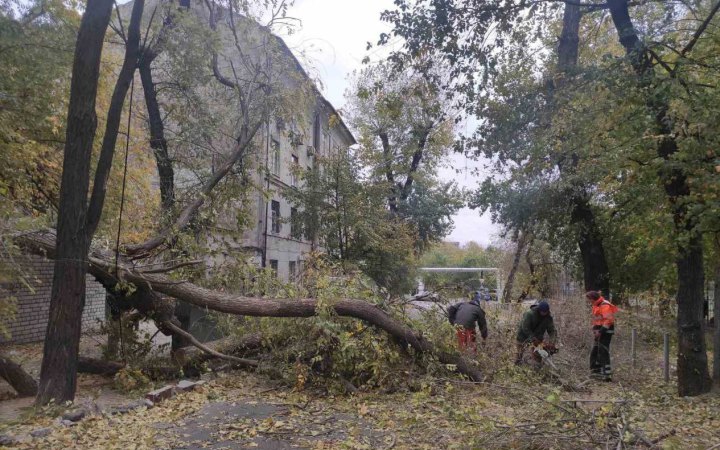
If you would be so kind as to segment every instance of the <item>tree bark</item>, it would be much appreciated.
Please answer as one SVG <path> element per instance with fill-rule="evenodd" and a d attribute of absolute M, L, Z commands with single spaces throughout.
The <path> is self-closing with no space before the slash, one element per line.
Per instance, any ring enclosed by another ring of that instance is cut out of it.
<path fill-rule="evenodd" d="M 508 275 L 502 295 L 502 303 L 509 303 L 510 301 L 514 284 L 516 273 L 519 266 L 520 260 L 526 244 L 527 235 L 516 229 L 515 238 L 517 248 L 514 254 L 513 263 Z"/>
<path fill-rule="evenodd" d="M 125 367 L 125 364 L 120 362 L 102 360 L 84 357 L 78 357 L 78 372 L 108 376 L 114 375 L 123 368 Z"/>
<path fill-rule="evenodd" d="M 105 130 L 95 173 L 92 192 L 87 211 L 86 230 L 89 239 L 91 239 L 100 221 L 107 190 L 107 183 L 111 170 L 123 108 L 138 63 L 140 47 L 140 28 L 144 6 L 144 0 L 134 0 L 125 46 L 125 53 L 123 63 L 117 78 L 107 113 Z"/>
<path fill-rule="evenodd" d="M 534 263 L 531 255 L 533 243 L 534 239 L 530 239 L 532 240 L 527 244 L 527 250 L 525 254 L 526 263 L 527 263 L 530 274 L 530 278 L 527 285 L 523 290 L 520 295 L 518 299 L 518 303 L 524 301 L 529 295 L 536 286 L 538 281 L 536 273 L 535 263 Z"/>
<path fill-rule="evenodd" d="M 27 397 L 36 396 L 38 389 L 38 384 L 22 367 L 8 358 L 0 354 L 0 378 L 4 379 L 17 392 L 20 397 Z"/>
<path fill-rule="evenodd" d="M 720 311 L 720 263 L 718 263 L 715 270 L 714 300 L 713 315 L 714 332 L 713 341 L 713 375 L 714 385 L 716 389 L 720 389 L 720 319 L 719 315 Z"/>
<path fill-rule="evenodd" d="M 583 266 L 584 285 L 586 291 L 594 290 L 601 291 L 605 295 L 609 295 L 609 270 L 603 244 L 602 236 L 596 223 L 594 214 L 589 203 L 589 199 L 585 196 L 576 195 L 573 199 L 572 221 L 580 226 L 578 243 L 580 250 Z"/>
<path fill-rule="evenodd" d="M 164 125 L 153 79 L 151 65 L 157 54 L 152 49 L 146 49 L 139 64 L 139 68 L 148 116 L 148 126 L 150 134 L 149 142 L 154 154 L 158 172 L 162 211 L 169 215 L 174 205 L 174 170 L 169 154 L 167 141 L 164 134 Z"/>
<path fill-rule="evenodd" d="M 679 150 L 673 131 L 672 120 L 668 115 L 670 100 L 655 89 L 656 81 L 647 49 L 639 38 L 630 18 L 627 0 L 608 0 L 611 16 L 621 43 L 641 85 L 649 89 L 646 106 L 655 116 L 656 134 L 661 136 L 656 152 L 667 164 L 660 171 L 660 178 L 672 210 L 674 222 L 674 238 L 677 248 L 676 264 L 678 280 L 677 302 L 678 306 L 677 328 L 678 332 L 678 392 L 680 396 L 693 396 L 708 392 L 711 388 L 707 357 L 703 316 L 704 288 L 704 274 L 702 237 L 690 212 L 691 192 L 685 172 L 672 157 Z"/>
<path fill-rule="evenodd" d="M 563 77 L 567 71 L 577 66 L 579 47 L 579 29 L 582 13 L 578 4 L 564 3 L 563 25 L 558 44 L 558 72 Z"/>
<path fill-rule="evenodd" d="M 394 177 L 393 162 L 394 157 L 388 135 L 385 131 L 381 130 L 377 135 L 380 137 L 383 150 L 383 162 L 386 179 L 389 185 L 388 206 L 391 213 L 396 214 L 398 209 L 397 198 L 398 193 L 396 191 L 397 188 Z"/>
<path fill-rule="evenodd" d="M 59 403 L 73 399 L 76 387 L 76 369 L 79 344 L 82 312 L 85 300 L 85 279 L 90 241 L 86 227 L 87 199 L 91 153 L 97 122 L 95 108 L 100 62 L 105 33 L 109 23 L 113 2 L 109 0 L 89 0 L 80 25 L 74 58 L 67 123 L 58 215 L 56 247 L 58 256 L 55 262 L 49 314 L 40 379 L 36 402 L 43 405 L 54 399 Z"/>

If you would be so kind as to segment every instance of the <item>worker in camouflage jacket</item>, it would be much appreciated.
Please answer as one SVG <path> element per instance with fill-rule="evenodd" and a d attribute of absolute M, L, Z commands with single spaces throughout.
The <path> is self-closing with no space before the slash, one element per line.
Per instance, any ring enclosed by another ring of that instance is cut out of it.
<path fill-rule="evenodd" d="M 524 313 L 518 328 L 516 340 L 517 340 L 517 351 L 516 364 L 521 364 L 525 349 L 531 345 L 536 348 L 540 346 L 551 353 L 555 353 L 555 342 L 557 337 L 557 333 L 552 316 L 550 313 L 550 306 L 546 301 L 542 301 L 537 304 L 531 306 L 529 310 Z M 546 332 L 548 336 L 548 342 L 544 341 Z"/>

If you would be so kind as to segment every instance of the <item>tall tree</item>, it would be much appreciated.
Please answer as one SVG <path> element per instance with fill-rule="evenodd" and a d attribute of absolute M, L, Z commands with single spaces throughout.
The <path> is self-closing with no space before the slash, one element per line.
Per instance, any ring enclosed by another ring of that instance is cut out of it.
<path fill-rule="evenodd" d="M 657 156 L 666 162 L 659 175 L 672 210 L 677 246 L 677 262 L 678 290 L 676 299 L 678 306 L 678 390 L 680 395 L 696 395 L 709 391 L 711 387 L 708 366 L 703 318 L 704 284 L 703 245 L 702 234 L 698 226 L 698 217 L 691 212 L 692 190 L 686 169 L 673 162 L 680 150 L 675 134 L 673 117 L 670 111 L 671 98 L 656 74 L 653 64 L 653 52 L 639 37 L 631 19 L 627 0 L 609 0 L 608 5 L 619 39 L 634 70 L 641 88 L 645 89 L 645 100 L 649 111 L 654 115 L 655 127 L 653 131 L 659 135 L 656 148 Z M 719 1 L 711 10 L 680 53 L 684 57 L 688 56 L 697 41 L 702 35 L 720 7 Z"/>
<path fill-rule="evenodd" d="M 48 325 L 46 334 L 37 400 L 38 405 L 52 401 L 61 402 L 73 400 L 76 388 L 76 374 L 81 328 L 81 319 L 85 298 L 85 281 L 90 243 L 101 216 L 107 180 L 110 171 L 123 103 L 135 69 L 140 38 L 140 21 L 144 5 L 143 0 L 137 1 L 128 30 L 125 60 L 111 102 L 102 149 L 96 170 L 92 196 L 88 199 L 91 157 L 97 122 L 95 110 L 100 64 L 104 39 L 109 22 L 113 3 L 106 0 L 90 0 L 84 13 L 78 34 L 73 66 L 58 214 L 57 235 L 57 257 L 55 261 Z"/>
<path fill-rule="evenodd" d="M 371 175 L 370 181 L 382 188 L 390 213 L 417 225 L 419 234 L 418 249 L 445 236 L 452 225 L 450 218 L 461 205 L 461 195 L 453 183 L 440 184 L 433 174 L 447 157 L 452 149 L 455 122 L 450 105 L 453 99 L 442 87 L 441 76 L 436 70 L 429 74 L 409 70 L 397 72 L 385 61 L 367 67 L 355 76 L 349 96 L 347 111 L 350 125 L 357 131 L 361 145 L 360 156 Z"/>
<path fill-rule="evenodd" d="M 583 265 L 586 288 L 609 291 L 609 271 L 600 230 L 592 205 L 592 190 L 583 178 L 575 174 L 579 156 L 563 136 L 563 128 L 555 126 L 557 112 L 565 100 L 559 91 L 575 76 L 577 64 L 581 5 L 570 2 L 565 5 L 555 63 L 535 64 L 534 40 L 551 38 L 539 28 L 539 24 L 555 18 L 556 8 L 550 3 L 536 3 L 481 1 L 462 2 L 451 0 L 430 2 L 422 1 L 399 1 L 396 11 L 386 11 L 382 17 L 394 25 L 393 33 L 406 39 L 405 49 L 391 55 L 391 60 L 402 66 L 416 64 L 417 54 L 423 62 L 432 54 L 449 67 L 451 75 L 447 85 L 463 99 L 457 103 L 471 116 L 478 116 L 481 120 L 477 132 L 464 141 L 466 151 L 484 154 L 503 163 L 498 171 L 518 173 L 519 177 L 543 177 L 554 182 L 546 185 L 557 201 L 545 203 L 554 212 L 543 215 L 554 223 L 546 229 L 557 234 L 565 231 L 565 239 L 572 236 L 576 241 Z M 536 72 L 527 69 L 533 65 L 548 76 L 543 80 L 534 82 L 529 91 L 517 90 L 506 74 L 520 67 L 520 75 L 534 79 Z M 513 183 L 505 174 L 496 181 L 501 184 Z M 555 167 L 563 173 L 559 181 L 554 174 Z M 381 36 L 381 43 L 387 42 L 390 34 Z M 523 20 L 522 15 L 527 13 L 531 20 Z M 546 161 L 552 161 L 553 167 L 547 167 Z M 537 219 L 544 220 L 542 213 Z"/>

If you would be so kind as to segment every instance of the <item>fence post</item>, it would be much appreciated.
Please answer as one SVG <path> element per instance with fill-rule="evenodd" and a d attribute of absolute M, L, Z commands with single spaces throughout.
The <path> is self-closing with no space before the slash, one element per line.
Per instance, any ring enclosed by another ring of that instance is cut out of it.
<path fill-rule="evenodd" d="M 636 367 L 636 350 L 637 336 L 637 332 L 636 328 L 632 328 L 631 333 L 631 348 L 632 366 L 634 370 Z"/>
<path fill-rule="evenodd" d="M 670 367 L 669 354 L 669 333 L 664 333 L 664 340 L 663 338 L 664 344 L 664 380 L 666 383 L 669 382 Z"/>

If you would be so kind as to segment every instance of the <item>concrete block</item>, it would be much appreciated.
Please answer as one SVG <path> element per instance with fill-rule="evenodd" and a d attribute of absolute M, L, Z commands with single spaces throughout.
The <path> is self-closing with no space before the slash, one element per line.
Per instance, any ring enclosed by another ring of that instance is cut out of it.
<path fill-rule="evenodd" d="M 170 398 L 174 395 L 174 386 L 165 386 L 165 387 L 149 392 L 145 396 L 146 399 L 152 401 L 153 403 L 157 403 L 163 400 Z"/>

